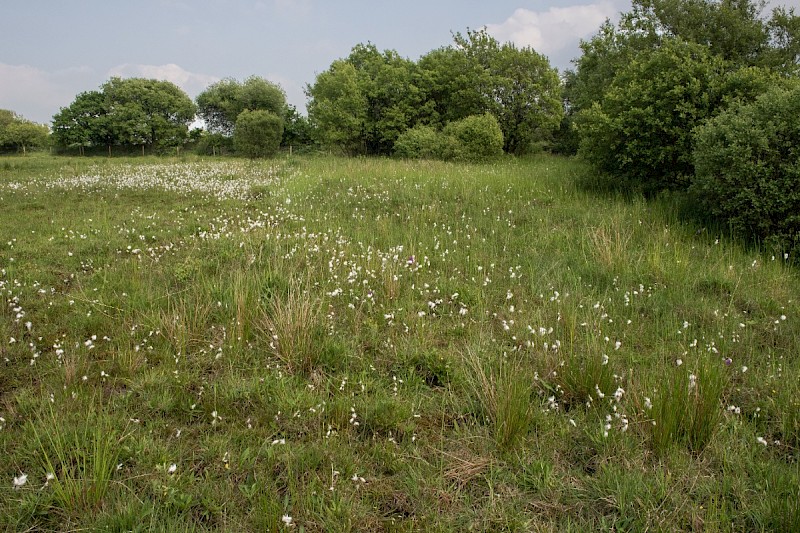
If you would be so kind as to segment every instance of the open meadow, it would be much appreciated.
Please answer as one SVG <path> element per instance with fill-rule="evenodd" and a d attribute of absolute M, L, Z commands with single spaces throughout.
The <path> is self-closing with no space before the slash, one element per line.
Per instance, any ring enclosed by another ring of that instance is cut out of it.
<path fill-rule="evenodd" d="M 479 165 L 328 157 L 286 157 L 258 162 L 237 159 L 73 158 L 36 155 L 0 159 L 0 528 L 8 530 L 196 531 L 587 531 L 594 530 L 799 531 L 800 527 L 800 271 L 779 256 L 747 250 L 723 234 L 681 222 L 668 198 L 654 201 L 589 192 L 580 185 L 589 169 L 575 160 L 545 156 Z"/>

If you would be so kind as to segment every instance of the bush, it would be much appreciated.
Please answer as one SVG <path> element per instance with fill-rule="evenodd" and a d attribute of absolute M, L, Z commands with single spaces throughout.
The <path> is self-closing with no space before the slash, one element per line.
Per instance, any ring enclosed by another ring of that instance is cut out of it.
<path fill-rule="evenodd" d="M 204 132 L 196 142 L 194 148 L 195 152 L 200 155 L 225 155 L 231 153 L 233 150 L 233 139 L 217 133 L 206 133 Z"/>
<path fill-rule="evenodd" d="M 449 123 L 444 130 L 442 134 L 455 138 L 459 145 L 455 158 L 471 161 L 482 161 L 494 158 L 502 155 L 504 142 L 503 133 L 497 120 L 492 114 L 470 116 L 461 120 Z"/>
<path fill-rule="evenodd" d="M 432 159 L 478 161 L 485 161 L 503 154 L 503 135 L 498 122 L 493 115 L 488 114 L 471 116 L 464 119 L 449 123 L 441 133 L 430 126 L 419 125 L 408 130 L 399 136 L 394 145 L 394 154 L 400 157 L 415 159 Z"/>
<path fill-rule="evenodd" d="M 270 111 L 260 110 L 252 111 L 246 110 L 238 115 L 234 132 L 234 146 L 238 154 L 252 158 L 273 156 L 278 150 L 283 136 L 284 126 L 283 119 Z"/>
<path fill-rule="evenodd" d="M 800 82 L 794 82 L 790 86 L 773 88 L 752 103 L 735 105 L 696 130 L 694 157 L 696 173 L 691 190 L 705 211 L 729 225 L 735 233 L 754 238 L 786 251 L 800 252 L 800 122 L 796 121 L 800 113 Z"/>
<path fill-rule="evenodd" d="M 394 151 L 395 155 L 402 158 L 415 159 L 442 159 L 443 155 L 441 152 L 442 134 L 432 127 L 423 125 L 419 125 L 402 133 L 397 139 L 394 145 Z"/>
<path fill-rule="evenodd" d="M 691 138 L 691 130 L 714 112 L 713 84 L 723 75 L 724 61 L 709 54 L 707 47 L 678 40 L 669 40 L 658 50 L 642 53 L 616 76 L 602 100 L 579 114 L 579 126 L 581 135 L 580 154 L 600 169 L 620 179 L 624 187 L 650 194 L 660 190 L 686 188 L 693 173 Z"/>

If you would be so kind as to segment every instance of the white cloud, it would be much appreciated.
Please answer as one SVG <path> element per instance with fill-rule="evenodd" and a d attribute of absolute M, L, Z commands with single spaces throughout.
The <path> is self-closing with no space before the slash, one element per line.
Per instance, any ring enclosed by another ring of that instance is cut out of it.
<path fill-rule="evenodd" d="M 97 81 L 97 76 L 93 69 L 84 66 L 50 72 L 28 65 L 15 65 L 0 63 L 0 107 L 11 110 L 30 120 L 42 123 L 49 123 L 53 115 L 62 107 L 69 105 L 77 93 L 95 88 Z"/>
<path fill-rule="evenodd" d="M 517 9 L 506 21 L 500 24 L 487 24 L 487 32 L 502 42 L 510 41 L 521 47 L 529 46 L 540 53 L 552 58 L 562 55 L 566 52 L 576 50 L 579 40 L 593 35 L 607 18 L 615 18 L 619 10 L 610 0 L 596 3 L 563 7 L 552 7 L 548 10 L 539 12 L 521 8 Z"/>
<path fill-rule="evenodd" d="M 194 73 L 190 72 L 175 64 L 155 65 L 129 64 L 122 64 L 112 68 L 108 72 L 107 77 L 120 77 L 124 78 L 135 77 L 140 77 L 168 81 L 173 83 L 185 91 L 189 96 L 194 97 L 220 78 L 210 75 Z"/>

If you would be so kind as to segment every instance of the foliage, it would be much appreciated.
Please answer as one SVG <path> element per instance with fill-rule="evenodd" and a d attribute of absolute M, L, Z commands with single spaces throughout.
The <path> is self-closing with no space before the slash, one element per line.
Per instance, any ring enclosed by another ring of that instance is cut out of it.
<path fill-rule="evenodd" d="M 28 148 L 42 146 L 47 142 L 49 134 L 49 130 L 46 126 L 35 123 L 25 119 L 8 110 L 0 109 L 0 149 L 10 149 L 26 153 Z"/>
<path fill-rule="evenodd" d="M 800 84 L 796 80 L 788 88 L 775 87 L 749 104 L 736 105 L 696 130 L 694 157 L 696 173 L 692 188 L 703 210 L 729 225 L 736 234 L 754 238 L 782 251 L 800 250 L 800 130 L 796 118 L 800 112 Z"/>
<path fill-rule="evenodd" d="M 234 149 L 234 145 L 233 138 L 217 133 L 211 133 L 204 131 L 195 144 L 194 149 L 197 154 L 204 155 L 224 155 L 233 153 Z"/>
<path fill-rule="evenodd" d="M 460 159 L 465 159 L 466 149 L 463 143 L 449 131 L 440 131 L 430 126 L 418 125 L 401 134 L 395 144 L 395 155 L 402 158 L 413 159 L 435 159 L 448 161 Z"/>
<path fill-rule="evenodd" d="M 280 117 L 284 116 L 287 112 L 286 98 L 283 90 L 280 86 L 260 77 L 252 76 L 240 83 L 234 79 L 227 78 L 213 84 L 197 96 L 196 100 L 199 117 L 204 120 L 208 130 L 213 133 L 219 133 L 226 136 L 232 136 L 239 116 L 243 110 L 261 110 L 268 111 Z"/>
<path fill-rule="evenodd" d="M 418 125 L 401 134 L 396 141 L 394 147 L 395 155 L 402 158 L 413 159 L 444 159 L 441 147 L 443 135 L 432 126 Z"/>
<path fill-rule="evenodd" d="M 284 119 L 284 130 L 281 142 L 281 146 L 287 147 L 294 146 L 292 147 L 304 146 L 312 144 L 312 130 L 308 118 L 300 114 L 293 105 L 287 105 Z"/>
<path fill-rule="evenodd" d="M 552 68 L 546 58 L 529 47 L 519 49 L 512 43 L 501 44 L 484 30 L 478 31 L 468 31 L 466 36 L 455 34 L 455 48 L 467 59 L 468 71 L 474 74 L 469 81 L 480 103 L 480 111 L 471 115 L 488 112 L 495 116 L 501 128 L 504 140 L 504 150 L 509 153 L 522 154 L 532 150 L 534 143 L 550 139 L 553 133 L 558 127 L 563 115 L 560 83 L 556 69 Z"/>
<path fill-rule="evenodd" d="M 475 115 L 448 124 L 443 131 L 443 135 L 455 138 L 458 142 L 458 150 L 456 158 L 471 161 L 485 161 L 502 155 L 504 140 L 503 133 L 497 119 L 490 112 L 482 115 Z"/>
<path fill-rule="evenodd" d="M 309 118 L 316 128 L 318 141 L 325 145 L 339 147 L 349 153 L 390 154 L 395 141 L 400 134 L 415 123 L 421 99 L 420 92 L 412 82 L 413 63 L 390 50 L 381 52 L 372 44 L 354 46 L 348 58 L 334 62 L 328 70 L 318 75 L 314 84 L 307 86 Z"/>
<path fill-rule="evenodd" d="M 138 78 L 113 78 L 102 86 L 100 91 L 91 91 L 78 94 L 70 106 L 61 109 L 53 118 L 53 134 L 55 142 L 61 147 L 76 147 L 80 149 L 96 146 L 118 146 L 130 147 L 144 145 L 156 150 L 183 144 L 188 137 L 188 124 L 194 119 L 195 107 L 191 100 L 180 88 L 168 81 Z"/>
<path fill-rule="evenodd" d="M 713 89 L 724 74 L 725 63 L 699 45 L 679 40 L 670 40 L 655 51 L 642 53 L 617 75 L 601 101 L 579 115 L 579 130 L 581 134 L 580 154 L 602 171 L 619 178 L 623 186 L 651 194 L 660 190 L 686 187 L 693 171 L 691 130 L 715 112 L 717 104 Z"/>
<path fill-rule="evenodd" d="M 281 117 L 269 111 L 263 110 L 245 110 L 240 113 L 236 121 L 234 139 L 234 147 L 237 153 L 251 158 L 272 156 L 276 153 L 280 145 L 284 129 L 284 123 Z"/>
<path fill-rule="evenodd" d="M 465 53 L 452 46 L 448 46 L 433 50 L 420 58 L 417 64 L 418 68 L 415 74 L 415 82 L 423 92 L 425 100 L 424 106 L 421 110 L 420 122 L 442 128 L 445 124 L 476 114 L 481 114 L 486 111 L 485 104 L 477 88 L 480 84 L 479 79 L 485 76 L 476 63 L 469 60 Z"/>
<path fill-rule="evenodd" d="M 624 18 L 619 29 L 607 20 L 589 41 L 582 41 L 580 45 L 582 52 L 581 56 L 574 61 L 577 69 L 565 72 L 565 103 L 569 112 L 574 113 L 590 108 L 595 103 L 599 103 L 610 86 L 616 74 L 624 69 L 639 52 L 645 52 L 656 48 L 652 36 L 648 33 L 634 32 L 624 25 Z"/>
<path fill-rule="evenodd" d="M 70 106 L 61 109 L 53 118 L 53 136 L 55 144 L 65 147 L 77 147 L 83 154 L 83 149 L 92 146 L 109 146 L 114 143 L 114 137 L 111 130 L 111 119 L 106 99 L 101 91 L 89 91 L 78 94 Z"/>
<path fill-rule="evenodd" d="M 402 158 L 415 159 L 428 159 L 482 161 L 490 160 L 503 154 L 503 134 L 497 121 L 492 114 L 472 116 L 450 123 L 441 132 L 430 126 L 419 125 L 400 135 L 395 145 L 395 155 Z"/>
<path fill-rule="evenodd" d="M 712 54 L 719 56 L 738 67 L 757 66 L 773 69 L 788 75 L 797 73 L 798 51 L 800 47 L 800 18 L 784 8 L 776 8 L 769 19 L 762 16 L 766 3 L 759 0 L 639 0 L 634 2 L 633 10 L 625 17 L 630 28 L 646 28 L 654 34 L 666 37 L 677 37 L 706 46 Z"/>
<path fill-rule="evenodd" d="M 347 61 L 337 60 L 324 72 L 317 76 L 314 85 L 307 87 L 309 120 L 312 125 L 315 140 L 324 146 L 334 146 L 350 154 L 364 153 L 365 149 L 365 141 L 363 137 L 364 124 L 366 120 L 367 100 L 360 87 L 356 67 Z"/>
<path fill-rule="evenodd" d="M 504 150 L 519 154 L 535 149 L 536 145 L 549 140 L 557 128 L 563 114 L 558 76 L 545 57 L 530 48 L 519 49 L 511 43 L 501 44 L 482 29 L 456 35 L 452 46 L 431 51 L 415 63 L 398 56 L 397 52 L 389 50 L 381 52 L 372 44 L 356 45 L 347 58 L 336 61 L 307 88 L 309 117 L 315 128 L 318 142 L 330 146 L 336 146 L 348 153 L 389 154 L 393 152 L 395 143 L 404 132 L 420 124 L 440 128 L 471 116 L 491 113 L 496 117 L 504 136 Z"/>
<path fill-rule="evenodd" d="M 677 38 L 705 47 L 709 54 L 717 56 L 729 63 L 734 69 L 752 66 L 768 68 L 787 75 L 797 74 L 797 59 L 800 55 L 800 18 L 782 8 L 775 9 L 769 20 L 762 18 L 763 2 L 749 0 L 634 0 L 631 11 L 623 14 L 617 26 L 607 20 L 592 38 L 581 43 L 582 55 L 575 60 L 576 70 L 568 73 L 566 86 L 568 107 L 575 112 L 588 108 L 601 100 L 619 72 L 640 54 L 647 54 L 658 48 L 664 43 Z"/>
<path fill-rule="evenodd" d="M 144 144 L 155 148 L 177 146 L 184 142 L 188 134 L 188 125 L 195 117 L 195 106 L 185 93 L 173 83 L 160 80 L 137 78 L 122 79 L 114 77 L 101 87 L 107 102 L 111 128 L 119 144 L 136 145 Z"/>

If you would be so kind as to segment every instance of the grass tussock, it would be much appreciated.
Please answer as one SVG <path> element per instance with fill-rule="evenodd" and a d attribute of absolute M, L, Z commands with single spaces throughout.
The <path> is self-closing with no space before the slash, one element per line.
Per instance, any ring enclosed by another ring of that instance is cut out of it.
<path fill-rule="evenodd" d="M 473 397 L 481 407 L 480 414 L 486 418 L 490 424 L 492 437 L 501 449 L 512 449 L 525 437 L 531 426 L 533 410 L 532 395 L 532 377 L 525 366 L 519 361 L 468 348 L 463 355 L 466 373 L 465 382 Z"/>
<path fill-rule="evenodd" d="M 117 430 L 103 410 L 90 409 L 81 419 L 65 421 L 56 419 L 56 415 L 52 408 L 47 416 L 30 425 L 40 454 L 40 471 L 44 471 L 45 485 L 51 486 L 53 501 L 58 511 L 71 518 L 75 518 L 84 514 L 98 514 L 103 505 L 118 467 L 118 461 L 125 434 Z"/>
<path fill-rule="evenodd" d="M 262 310 L 259 322 L 261 334 L 268 337 L 270 350 L 286 367 L 289 372 L 308 375 L 315 369 L 320 358 L 321 347 L 318 341 L 324 326 L 324 314 L 321 300 L 315 297 L 298 281 L 292 281 L 285 292 L 273 294 Z"/>

